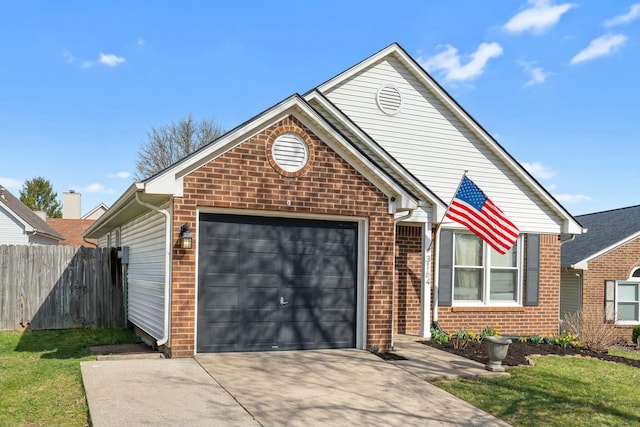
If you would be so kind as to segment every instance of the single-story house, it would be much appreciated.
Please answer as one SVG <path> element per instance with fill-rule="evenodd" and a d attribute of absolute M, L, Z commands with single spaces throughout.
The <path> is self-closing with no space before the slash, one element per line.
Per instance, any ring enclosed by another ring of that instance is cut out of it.
<path fill-rule="evenodd" d="M 0 185 L 0 245 L 25 245 L 30 244 L 53 245 L 57 245 L 59 241 L 65 238 L 49 225 L 48 225 L 44 219 L 30 209 L 10 192 L 5 188 Z"/>
<path fill-rule="evenodd" d="M 398 44 L 391 45 L 306 93 L 288 97 L 175 164 L 142 182 L 133 183 L 84 235 L 98 240 L 100 246 L 127 246 L 128 319 L 140 333 L 151 339 L 172 357 L 187 357 L 206 352 L 331 348 L 391 349 L 395 332 L 429 337 L 432 321 L 449 331 L 464 327 L 475 329 L 498 324 L 503 333 L 524 334 L 557 332 L 559 320 L 560 235 L 581 234 L 582 226 L 512 157 Z M 448 204 L 466 172 L 521 230 L 514 247 L 503 257 L 461 225 L 444 219 Z"/>
<path fill-rule="evenodd" d="M 563 244 L 561 258 L 562 271 L 561 276 L 561 318 L 570 313 L 594 311 L 601 313 L 603 322 L 614 323 L 620 337 L 630 341 L 632 328 L 640 323 L 640 205 L 577 216 L 577 220 L 588 229 L 588 234 L 576 235 L 574 239 Z"/>

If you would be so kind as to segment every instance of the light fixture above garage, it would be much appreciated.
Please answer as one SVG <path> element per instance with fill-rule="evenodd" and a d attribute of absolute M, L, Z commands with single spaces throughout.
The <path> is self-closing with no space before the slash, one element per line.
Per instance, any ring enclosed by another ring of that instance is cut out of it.
<path fill-rule="evenodd" d="M 181 249 L 191 249 L 192 247 L 192 236 L 189 229 L 189 225 L 186 223 L 181 225 L 180 230 Z"/>

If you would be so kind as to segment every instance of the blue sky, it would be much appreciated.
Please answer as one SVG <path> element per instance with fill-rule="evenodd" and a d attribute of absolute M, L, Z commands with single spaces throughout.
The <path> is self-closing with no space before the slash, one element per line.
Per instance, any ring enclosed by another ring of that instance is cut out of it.
<path fill-rule="evenodd" d="M 81 192 L 83 214 L 102 202 L 110 206 L 132 182 L 137 152 L 151 127 L 164 126 L 192 114 L 195 119 L 213 119 L 227 131 L 292 94 L 305 92 L 396 41 L 419 63 L 574 215 L 639 204 L 640 198 L 633 190 L 640 182 L 636 161 L 640 139 L 640 4 L 629 1 L 578 1 L 512 0 L 427 2 L 423 1 L 294 1 L 271 2 L 67 1 L 5 1 L 0 3 L 0 150 L 0 183 L 17 195 L 25 180 L 40 176 L 50 180 L 59 196 L 71 189 Z"/>

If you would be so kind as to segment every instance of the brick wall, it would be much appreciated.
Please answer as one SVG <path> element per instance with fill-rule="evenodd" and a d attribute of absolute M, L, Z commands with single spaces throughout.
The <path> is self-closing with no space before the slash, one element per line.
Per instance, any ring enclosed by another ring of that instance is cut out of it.
<path fill-rule="evenodd" d="M 438 307 L 438 321 L 445 331 L 452 332 L 460 328 L 466 328 L 477 332 L 485 326 L 498 326 L 502 335 L 531 335 L 541 333 L 557 333 L 559 326 L 559 313 L 560 253 L 560 246 L 557 235 L 540 235 L 540 267 L 539 306 L 525 307 Z M 526 282 L 524 291 L 526 295 Z"/>
<path fill-rule="evenodd" d="M 396 301 L 394 305 L 395 313 L 395 329 L 394 333 L 419 335 L 421 323 L 421 292 L 422 270 L 422 226 L 397 225 L 396 230 L 396 253 L 395 266 L 396 286 L 395 291 Z"/>
<path fill-rule="evenodd" d="M 208 207 L 276 211 L 301 214 L 354 216 L 369 217 L 367 347 L 377 346 L 382 352 L 388 350 L 391 344 L 394 229 L 393 217 L 388 214 L 388 200 L 384 195 L 292 116 L 276 124 L 184 177 L 184 196 L 174 200 L 172 296 L 171 303 L 171 357 L 188 357 L 194 355 L 195 313 L 195 291 L 197 240 L 191 250 L 179 249 L 179 226 L 189 222 L 193 236 L 197 235 L 196 222 L 196 209 Z M 309 165 L 297 173 L 286 173 L 279 169 L 270 157 L 270 147 L 276 137 L 285 132 L 294 132 L 304 138 L 310 148 L 311 160 Z"/>
<path fill-rule="evenodd" d="M 605 294 L 604 284 L 605 280 L 624 280 L 628 279 L 634 268 L 640 266 L 640 238 L 636 238 L 596 258 L 588 263 L 588 269 L 583 272 L 582 306 L 584 310 L 596 310 L 603 311 Z M 616 331 L 619 337 L 630 342 L 633 326 L 621 325 L 616 325 Z"/>

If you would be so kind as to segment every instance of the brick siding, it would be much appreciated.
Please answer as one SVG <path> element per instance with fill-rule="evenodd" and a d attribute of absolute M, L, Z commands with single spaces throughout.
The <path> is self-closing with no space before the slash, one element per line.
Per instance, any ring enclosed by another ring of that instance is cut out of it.
<path fill-rule="evenodd" d="M 519 335 L 523 336 L 541 333 L 557 333 L 559 326 L 559 313 L 560 253 L 560 245 L 557 235 L 540 235 L 540 267 L 539 300 L 538 306 L 508 307 L 438 307 L 438 321 L 445 331 L 452 332 L 460 328 L 466 328 L 477 332 L 485 326 L 497 326 L 503 335 Z M 522 292 L 526 295 L 526 281 Z"/>
<path fill-rule="evenodd" d="M 196 208 L 227 208 L 302 214 L 368 217 L 369 221 L 367 347 L 377 346 L 381 351 L 387 351 L 391 344 L 394 231 L 393 215 L 388 214 L 388 198 L 334 152 L 298 120 L 290 116 L 251 138 L 184 177 L 184 193 L 182 198 L 174 198 L 173 250 L 171 306 L 171 357 L 188 357 L 194 354 L 196 302 L 195 293 L 197 238 L 192 249 L 184 250 L 179 247 L 179 229 L 181 224 L 188 223 L 193 235 L 197 235 Z M 302 170 L 295 173 L 286 173 L 278 168 L 270 157 L 270 146 L 276 137 L 285 132 L 295 132 L 308 143 L 312 161 Z"/>
<path fill-rule="evenodd" d="M 596 310 L 604 312 L 605 289 L 604 284 L 605 280 L 627 280 L 635 267 L 640 266 L 640 237 L 628 242 L 588 262 L 588 269 L 583 272 L 582 307 L 585 312 L 588 310 Z M 616 330 L 618 337 L 631 343 L 631 336 L 633 325 L 616 325 Z"/>
<path fill-rule="evenodd" d="M 420 333 L 421 317 L 422 247 L 422 226 L 416 226 L 398 225 L 396 229 L 396 249 L 395 270 L 396 286 L 395 291 L 396 301 L 394 305 L 395 315 L 395 329 L 394 333 L 418 335 Z"/>

